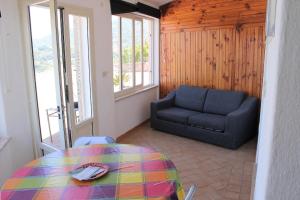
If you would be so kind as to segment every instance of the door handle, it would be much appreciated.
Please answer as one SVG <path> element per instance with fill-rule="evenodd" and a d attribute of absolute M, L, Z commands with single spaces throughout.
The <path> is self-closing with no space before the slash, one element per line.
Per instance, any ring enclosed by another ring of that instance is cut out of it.
<path fill-rule="evenodd" d="M 58 118 L 61 119 L 61 110 L 60 106 L 57 106 L 57 108 Z"/>

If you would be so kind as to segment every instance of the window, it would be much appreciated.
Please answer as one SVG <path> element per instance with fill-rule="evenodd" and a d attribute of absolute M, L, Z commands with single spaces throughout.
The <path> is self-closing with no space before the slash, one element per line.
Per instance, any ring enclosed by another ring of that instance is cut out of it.
<path fill-rule="evenodd" d="M 70 47 L 71 59 L 73 96 L 74 106 L 74 111 L 76 124 L 78 124 L 89 119 L 93 117 L 92 108 L 92 102 L 91 79 L 91 67 L 89 49 L 89 21 L 88 17 L 80 16 L 69 14 L 69 21 L 70 43 Z"/>
<path fill-rule="evenodd" d="M 112 15 L 112 27 L 113 49 L 113 75 L 114 91 L 117 97 L 131 93 L 153 85 L 153 39 L 152 35 L 153 29 L 153 19 L 131 14 L 125 15 Z"/>

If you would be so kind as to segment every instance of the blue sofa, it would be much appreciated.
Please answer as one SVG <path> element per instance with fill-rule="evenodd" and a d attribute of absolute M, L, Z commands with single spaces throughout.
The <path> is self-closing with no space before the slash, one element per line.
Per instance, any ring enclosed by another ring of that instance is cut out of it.
<path fill-rule="evenodd" d="M 250 139 L 257 134 L 258 110 L 258 99 L 254 97 L 248 97 L 244 92 L 227 91 L 186 86 L 182 86 L 177 90 L 172 92 L 165 98 L 155 102 L 151 103 L 151 127 L 155 129 L 181 136 L 190 138 L 232 149 L 236 149 L 245 143 Z"/>

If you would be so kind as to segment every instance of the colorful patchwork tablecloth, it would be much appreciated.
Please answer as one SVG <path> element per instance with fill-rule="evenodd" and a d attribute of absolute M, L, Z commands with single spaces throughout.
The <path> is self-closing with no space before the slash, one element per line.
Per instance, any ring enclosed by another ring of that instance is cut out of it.
<path fill-rule="evenodd" d="M 12 200 L 43 199 L 47 200 L 62 199 L 62 200 L 69 199 L 75 200 L 80 199 L 95 199 L 110 200 L 114 199 L 127 200 L 148 199 L 146 200 L 178 199 L 180 200 L 184 198 L 183 188 L 178 177 L 177 171 L 172 161 L 162 154 L 151 149 L 129 145 L 94 145 L 92 146 L 76 148 L 65 151 L 61 151 L 50 154 L 40 159 L 33 161 L 17 171 L 12 177 L 5 182 L 1 190 L 1 200 L 12 199 Z M 100 179 L 90 182 L 80 182 L 74 179 L 70 176 L 69 172 L 82 164 L 90 162 L 96 162 L 105 164 L 110 167 L 110 172 Z"/>

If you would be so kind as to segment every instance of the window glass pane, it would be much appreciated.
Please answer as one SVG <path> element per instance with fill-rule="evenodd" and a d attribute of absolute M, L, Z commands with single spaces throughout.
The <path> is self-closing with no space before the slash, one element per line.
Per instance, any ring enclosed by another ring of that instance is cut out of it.
<path fill-rule="evenodd" d="M 133 59 L 133 20 L 128 18 L 122 18 L 122 67 L 122 84 L 123 88 L 121 89 L 127 89 L 133 87 L 133 74 L 134 70 Z"/>
<path fill-rule="evenodd" d="M 136 85 L 141 85 L 142 83 L 142 21 L 135 21 L 135 73 L 136 79 L 135 81 Z"/>
<path fill-rule="evenodd" d="M 72 77 L 74 106 L 76 123 L 84 121 L 92 117 L 92 110 L 91 87 L 90 71 L 89 50 L 89 42 L 88 23 L 88 19 L 85 17 L 77 16 L 73 15 L 69 15 L 70 38 L 71 56 Z"/>
<path fill-rule="evenodd" d="M 143 49 L 143 53 L 144 71 L 144 86 L 146 86 L 152 84 L 153 80 L 152 73 L 152 22 L 153 21 L 144 19 L 143 22 L 143 35 L 144 39 L 143 43 L 144 43 Z"/>
<path fill-rule="evenodd" d="M 114 88 L 114 92 L 118 92 L 121 91 L 121 62 L 120 57 L 121 59 L 120 52 L 120 17 L 118 16 L 112 16 L 112 30 L 113 48 L 113 78 Z"/>
<path fill-rule="evenodd" d="M 29 10 L 30 14 L 31 31 L 33 50 L 34 73 L 35 77 L 36 91 L 37 96 L 38 110 L 42 142 L 63 149 L 64 145 L 64 141 L 62 139 L 63 133 L 61 130 L 59 116 L 60 95 L 59 90 L 57 72 L 57 67 L 55 64 L 55 57 L 53 41 L 53 34 L 51 26 L 51 14 L 49 8 L 38 5 L 32 5 Z"/>

